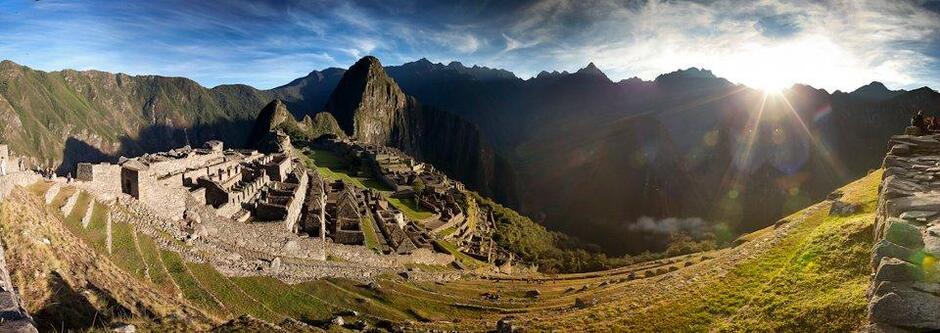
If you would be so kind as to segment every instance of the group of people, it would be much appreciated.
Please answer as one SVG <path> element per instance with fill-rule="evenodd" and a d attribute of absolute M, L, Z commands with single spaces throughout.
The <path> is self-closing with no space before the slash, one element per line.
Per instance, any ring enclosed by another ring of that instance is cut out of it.
<path fill-rule="evenodd" d="M 911 120 L 911 126 L 919 129 L 921 135 L 931 133 L 940 132 L 940 119 L 934 116 L 926 116 L 923 110 L 918 110 L 914 115 Z"/>

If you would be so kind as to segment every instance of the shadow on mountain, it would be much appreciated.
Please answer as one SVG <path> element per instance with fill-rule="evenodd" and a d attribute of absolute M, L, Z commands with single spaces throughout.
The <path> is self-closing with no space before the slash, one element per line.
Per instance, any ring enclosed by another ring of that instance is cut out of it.
<path fill-rule="evenodd" d="M 120 145 L 120 150 L 112 154 L 104 152 L 97 147 L 83 140 L 70 136 L 66 141 L 63 153 L 63 161 L 56 169 L 57 175 L 75 174 L 78 163 L 86 162 L 91 163 L 109 162 L 116 163 L 121 156 L 132 157 L 144 154 L 165 151 L 187 145 L 194 147 L 200 147 L 206 142 L 212 140 L 220 140 L 225 142 L 227 148 L 241 148 L 246 147 L 248 136 L 254 122 L 250 120 L 226 120 L 207 124 L 202 124 L 185 128 L 181 128 L 164 125 L 154 125 L 141 130 L 136 138 L 125 136 L 119 139 Z"/>
<path fill-rule="evenodd" d="M 77 163 L 91 161 L 99 162 L 110 161 L 114 159 L 113 157 L 94 146 L 80 139 L 73 137 L 69 137 L 65 142 L 63 154 L 63 161 L 56 169 L 56 173 L 60 175 L 66 175 L 70 173 L 74 174 Z"/>

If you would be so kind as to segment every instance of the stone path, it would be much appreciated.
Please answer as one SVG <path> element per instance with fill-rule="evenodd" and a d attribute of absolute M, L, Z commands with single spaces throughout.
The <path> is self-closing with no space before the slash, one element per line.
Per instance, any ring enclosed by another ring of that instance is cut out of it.
<path fill-rule="evenodd" d="M 940 240 L 940 136 L 903 136 L 893 136 L 889 143 L 890 150 L 884 161 L 885 172 L 879 191 L 879 200 L 875 224 L 875 240 L 871 264 L 874 271 L 870 293 L 869 314 L 872 332 L 895 332 L 940 330 Z"/>

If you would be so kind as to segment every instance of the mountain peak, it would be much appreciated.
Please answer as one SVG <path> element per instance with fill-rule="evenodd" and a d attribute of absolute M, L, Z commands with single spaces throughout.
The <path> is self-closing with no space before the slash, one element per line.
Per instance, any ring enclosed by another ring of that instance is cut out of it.
<path fill-rule="evenodd" d="M 869 100 L 883 100 L 891 98 L 904 92 L 903 90 L 893 91 L 887 88 L 883 83 L 876 81 L 872 81 L 872 82 L 853 91 L 849 94 L 857 97 Z"/>
<path fill-rule="evenodd" d="M 285 103 L 279 99 L 274 99 L 263 108 L 258 115 L 248 141 L 249 145 L 256 145 L 271 131 L 275 129 L 281 124 L 287 120 L 292 119 L 292 115 L 289 112 Z"/>
<path fill-rule="evenodd" d="M 391 128 L 390 123 L 395 120 L 399 112 L 407 107 L 407 97 L 395 81 L 388 75 L 377 58 L 368 56 L 361 59 L 346 71 L 333 91 L 323 110 L 333 115 L 340 127 L 345 133 L 365 142 L 386 142 L 391 134 L 386 132 Z M 379 122 L 382 126 L 374 127 Z M 428 60 L 422 59 L 418 63 Z M 377 132 L 376 128 L 382 129 Z"/>
<path fill-rule="evenodd" d="M 578 70 L 574 74 L 585 76 L 589 76 L 602 78 L 609 81 L 609 78 L 591 61 L 587 66 Z"/>
<path fill-rule="evenodd" d="M 351 71 L 355 68 L 366 66 L 371 67 L 377 67 L 381 68 L 382 67 L 381 63 L 378 58 L 373 56 L 369 55 L 365 56 L 356 62 L 350 69 Z M 422 59 L 426 61 L 426 59 Z"/>
<path fill-rule="evenodd" d="M 671 79 L 688 78 L 709 79 L 715 79 L 717 78 L 710 70 L 697 68 L 698 67 L 690 67 L 684 70 L 682 69 L 668 73 L 659 75 L 656 79 L 656 81 L 666 80 Z"/>

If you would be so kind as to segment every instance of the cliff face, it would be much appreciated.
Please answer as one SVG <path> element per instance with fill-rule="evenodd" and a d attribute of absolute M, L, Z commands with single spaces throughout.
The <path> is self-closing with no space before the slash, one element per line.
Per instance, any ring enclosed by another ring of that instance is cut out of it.
<path fill-rule="evenodd" d="M 393 146 L 398 148 L 420 160 L 426 161 L 488 196 L 494 196 L 503 202 L 513 197 L 511 189 L 512 174 L 508 166 L 484 140 L 476 126 L 455 115 L 442 110 L 422 105 L 414 98 L 405 94 L 393 79 L 388 76 L 378 59 L 370 56 L 360 60 L 343 75 L 324 108 L 324 112 L 331 114 L 345 134 L 361 142 Z"/>

